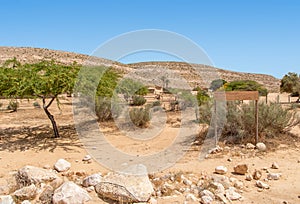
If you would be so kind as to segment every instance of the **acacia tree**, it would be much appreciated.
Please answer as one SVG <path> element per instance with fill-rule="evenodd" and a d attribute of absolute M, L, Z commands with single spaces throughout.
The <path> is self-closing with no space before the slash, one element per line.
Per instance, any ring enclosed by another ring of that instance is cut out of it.
<path fill-rule="evenodd" d="M 280 90 L 282 92 L 292 93 L 294 95 L 299 95 L 300 93 L 300 76 L 299 74 L 290 72 L 284 76 L 281 81 Z"/>
<path fill-rule="evenodd" d="M 57 63 L 53 61 L 44 61 L 34 64 L 27 64 L 23 65 L 17 64 L 18 66 L 13 68 L 5 67 L 1 70 L 8 75 L 1 76 L 6 79 L 5 84 L 4 82 L 0 83 L 1 90 L 3 88 L 5 89 L 1 91 L 1 95 L 11 98 L 19 98 L 24 99 L 37 98 L 41 98 L 43 105 L 43 109 L 48 117 L 52 124 L 55 139 L 56 138 L 60 137 L 56 122 L 53 115 L 49 112 L 49 108 L 52 104 L 55 99 L 59 103 L 58 95 L 72 91 L 79 67 L 76 63 L 70 66 L 65 65 Z"/>

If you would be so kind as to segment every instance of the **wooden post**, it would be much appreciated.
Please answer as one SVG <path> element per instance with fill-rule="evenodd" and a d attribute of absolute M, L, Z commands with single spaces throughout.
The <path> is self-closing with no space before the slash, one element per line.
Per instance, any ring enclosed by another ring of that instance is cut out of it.
<path fill-rule="evenodd" d="M 255 140 L 255 144 L 259 143 L 258 142 L 258 100 L 255 100 L 255 123 L 256 131 Z"/>
<path fill-rule="evenodd" d="M 288 98 L 288 103 L 291 103 L 291 95 L 289 95 Z"/>
<path fill-rule="evenodd" d="M 280 101 L 280 97 L 281 96 L 277 95 L 277 103 L 281 102 Z"/>
<path fill-rule="evenodd" d="M 217 128 L 218 130 L 217 119 L 217 102 L 215 99 L 214 104 L 214 110 L 215 116 L 214 121 L 214 125 L 215 139 L 215 147 L 217 147 L 218 143 L 218 132 Z"/>
<path fill-rule="evenodd" d="M 266 95 L 266 104 L 268 104 L 268 92 Z"/>

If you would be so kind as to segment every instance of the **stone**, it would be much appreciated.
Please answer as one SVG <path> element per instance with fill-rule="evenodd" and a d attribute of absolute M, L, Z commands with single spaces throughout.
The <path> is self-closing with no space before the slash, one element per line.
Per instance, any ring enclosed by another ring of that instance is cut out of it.
<path fill-rule="evenodd" d="M 33 184 L 38 185 L 41 183 L 46 183 L 51 182 L 59 178 L 55 173 L 48 170 L 32 166 L 26 166 L 22 168 L 21 168 L 16 175 L 16 179 L 18 184 L 20 187 L 27 186 Z"/>
<path fill-rule="evenodd" d="M 188 194 L 187 194 L 185 198 L 187 202 L 188 201 L 192 201 L 194 202 L 198 201 L 198 200 L 195 195 L 194 195 L 190 193 Z"/>
<path fill-rule="evenodd" d="M 181 127 L 181 123 L 179 122 L 174 122 L 176 123 L 172 123 L 171 126 L 173 128 L 180 128 Z"/>
<path fill-rule="evenodd" d="M 49 169 L 47 170 L 51 169 L 51 166 L 47 164 L 42 167 L 45 169 Z"/>
<path fill-rule="evenodd" d="M 248 181 L 252 181 L 253 179 L 252 175 L 248 174 L 247 176 L 246 174 L 246 180 Z"/>
<path fill-rule="evenodd" d="M 253 173 L 253 177 L 255 180 L 259 180 L 262 176 L 262 172 L 259 170 L 255 170 Z"/>
<path fill-rule="evenodd" d="M 83 180 L 82 185 L 85 187 L 94 186 L 101 182 L 102 178 L 103 177 L 99 174 L 94 174 L 92 175 L 87 177 Z"/>
<path fill-rule="evenodd" d="M 215 169 L 215 173 L 220 174 L 226 174 L 228 170 L 227 169 L 225 166 L 217 166 Z"/>
<path fill-rule="evenodd" d="M 95 190 L 100 197 L 105 197 L 115 201 L 124 202 L 147 202 L 151 196 L 154 190 L 147 174 L 148 173 L 137 175 L 126 174 L 116 173 L 110 173 L 102 178 L 101 182 L 95 186 Z"/>
<path fill-rule="evenodd" d="M 255 145 L 254 145 L 251 143 L 247 143 L 246 145 L 246 149 L 253 150 L 251 149 L 255 149 Z"/>
<path fill-rule="evenodd" d="M 214 148 L 209 150 L 208 154 L 216 154 L 223 151 L 223 150 L 224 149 L 219 146 L 218 146 Z"/>
<path fill-rule="evenodd" d="M 233 201 L 241 199 L 243 197 L 238 193 L 236 192 L 234 187 L 231 187 L 225 191 L 226 198 Z"/>
<path fill-rule="evenodd" d="M 64 183 L 64 184 L 54 191 L 53 200 L 53 204 L 82 204 L 90 200 L 91 200 L 91 198 L 86 190 L 83 189 L 74 183 L 69 181 L 68 181 Z"/>
<path fill-rule="evenodd" d="M 200 192 L 200 197 L 207 196 L 211 197 L 213 201 L 214 199 L 215 201 L 215 196 L 211 191 L 207 190 L 204 190 Z"/>
<path fill-rule="evenodd" d="M 258 143 L 257 142 L 256 147 L 259 151 L 266 151 L 267 148 L 265 144 L 263 143 Z"/>
<path fill-rule="evenodd" d="M 192 181 L 189 180 L 185 178 L 184 177 L 183 182 L 184 184 L 188 186 L 191 186 L 192 185 Z"/>
<path fill-rule="evenodd" d="M 270 180 L 279 180 L 281 176 L 281 174 L 279 173 L 270 173 L 267 175 L 267 179 Z"/>
<path fill-rule="evenodd" d="M 81 160 L 84 161 L 88 161 L 92 159 L 93 158 L 89 155 L 85 155 L 87 156 L 83 156 L 85 157 Z"/>
<path fill-rule="evenodd" d="M 8 195 L 10 191 L 9 187 L 7 186 L 9 185 L 2 185 L 4 186 L 0 186 L 0 195 Z"/>
<path fill-rule="evenodd" d="M 224 194 L 218 193 L 216 195 L 215 193 L 216 200 L 218 200 L 225 204 L 229 203 L 230 202 L 231 203 L 225 196 Z"/>
<path fill-rule="evenodd" d="M 0 203 L 3 204 L 15 204 L 15 203 L 12 196 L 10 195 L 3 195 L 5 196 L 0 196 Z"/>
<path fill-rule="evenodd" d="M 246 164 L 239 164 L 235 166 L 234 169 L 234 173 L 242 175 L 245 175 L 248 171 L 248 165 Z"/>
<path fill-rule="evenodd" d="M 201 200 L 203 204 L 212 204 L 214 200 L 209 196 L 205 195 L 201 197 Z"/>
<path fill-rule="evenodd" d="M 17 200 L 30 200 L 34 199 L 37 195 L 37 190 L 38 190 L 34 184 L 29 185 L 31 186 L 24 187 L 20 189 L 15 191 L 12 195 L 12 196 L 17 198 Z"/>
<path fill-rule="evenodd" d="M 44 204 L 51 203 L 52 203 L 52 199 L 54 192 L 54 188 L 52 186 L 48 185 L 46 185 L 43 190 L 41 194 L 39 195 L 39 199 L 40 203 Z"/>
<path fill-rule="evenodd" d="M 61 172 L 69 170 L 71 167 L 71 163 L 70 163 L 67 161 L 63 159 L 59 159 L 55 164 L 54 166 L 55 170 L 58 170 L 56 171 Z"/>
<path fill-rule="evenodd" d="M 279 169 L 279 165 L 275 162 L 273 163 L 272 164 L 271 168 L 274 169 Z"/>
<path fill-rule="evenodd" d="M 269 185 L 265 183 L 264 183 L 261 181 L 256 181 L 256 186 L 263 189 L 269 189 Z"/>
<path fill-rule="evenodd" d="M 212 182 L 210 185 L 211 189 L 213 189 L 215 194 L 225 194 L 225 189 L 223 185 L 219 183 L 215 182 Z"/>
<path fill-rule="evenodd" d="M 239 180 L 235 180 L 233 183 L 233 186 L 238 189 L 243 189 L 244 187 L 244 183 L 243 182 Z"/>
<path fill-rule="evenodd" d="M 32 203 L 28 200 L 25 200 L 20 203 L 22 204 L 30 204 Z"/>
<path fill-rule="evenodd" d="M 229 178 L 223 175 L 213 174 L 211 177 L 211 178 L 213 181 L 214 182 L 222 184 L 225 189 L 229 188 L 231 186 Z"/>
<path fill-rule="evenodd" d="M 158 202 L 155 198 L 151 197 L 148 202 L 150 204 L 158 204 Z"/>

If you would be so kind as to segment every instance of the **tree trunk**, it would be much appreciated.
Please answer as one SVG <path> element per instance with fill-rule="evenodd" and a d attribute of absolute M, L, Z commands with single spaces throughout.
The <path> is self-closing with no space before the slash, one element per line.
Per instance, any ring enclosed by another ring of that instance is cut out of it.
<path fill-rule="evenodd" d="M 52 97 L 52 98 L 48 104 L 47 106 L 46 104 L 45 97 L 43 97 L 43 108 L 45 112 L 50 120 L 51 121 L 54 133 L 54 138 L 58 138 L 60 137 L 57 125 L 55 121 L 54 116 L 50 113 L 48 109 L 49 107 L 52 103 L 56 97 Z"/>

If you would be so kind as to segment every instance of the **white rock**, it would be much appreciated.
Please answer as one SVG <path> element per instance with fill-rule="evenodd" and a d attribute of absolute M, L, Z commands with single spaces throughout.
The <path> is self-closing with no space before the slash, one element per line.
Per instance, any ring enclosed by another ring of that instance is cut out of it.
<path fill-rule="evenodd" d="M 233 186 L 238 189 L 243 189 L 244 187 L 244 183 L 241 181 L 237 180 L 233 182 Z"/>
<path fill-rule="evenodd" d="M 91 198 L 86 190 L 83 189 L 74 183 L 69 181 L 67 182 L 66 182 L 57 189 L 54 191 L 53 200 L 53 204 L 82 204 L 90 200 L 91 200 Z"/>
<path fill-rule="evenodd" d="M 229 198 L 227 199 L 234 201 L 234 200 L 238 200 L 243 197 L 238 193 L 236 192 L 234 187 L 231 187 L 225 191 L 226 198 Z"/>
<path fill-rule="evenodd" d="M 158 202 L 155 198 L 151 197 L 148 202 L 150 204 L 158 204 Z"/>
<path fill-rule="evenodd" d="M 94 186 L 101 182 L 102 178 L 103 177 L 99 174 L 94 174 L 92 175 L 87 177 L 83 180 L 82 185 L 85 187 Z"/>
<path fill-rule="evenodd" d="M 25 200 L 20 203 L 22 204 L 30 204 L 32 203 L 28 200 Z"/>
<path fill-rule="evenodd" d="M 194 195 L 190 193 L 186 195 L 186 201 L 194 201 L 194 202 L 198 201 L 198 200 L 195 195 Z"/>
<path fill-rule="evenodd" d="M 219 183 L 215 182 L 212 182 L 210 186 L 214 189 L 214 193 L 217 194 L 225 194 L 225 189 L 223 185 Z"/>
<path fill-rule="evenodd" d="M 30 200 L 34 199 L 37 195 L 37 190 L 38 190 L 34 184 L 29 185 L 31 186 L 24 187 L 20 189 L 15 191 L 12 195 L 18 199 L 19 200 Z"/>
<path fill-rule="evenodd" d="M 257 142 L 256 147 L 259 151 L 266 151 L 267 148 L 265 144 L 263 143 L 258 143 Z"/>
<path fill-rule="evenodd" d="M 265 183 L 264 183 L 261 181 L 256 181 L 257 188 L 258 187 L 264 189 L 269 189 L 269 185 Z"/>
<path fill-rule="evenodd" d="M 0 196 L 0 203 L 3 204 L 15 204 L 15 203 L 12 196 L 10 195 L 6 195 L 4 196 Z"/>
<path fill-rule="evenodd" d="M 218 166 L 215 168 L 215 172 L 219 174 L 226 174 L 228 170 L 227 169 L 225 166 Z"/>
<path fill-rule="evenodd" d="M 87 155 L 81 160 L 84 161 L 88 161 L 92 159 L 93 158 L 89 155 Z"/>
<path fill-rule="evenodd" d="M 253 178 L 256 180 L 259 180 L 262 176 L 262 172 L 259 170 L 255 170 L 253 174 Z"/>
<path fill-rule="evenodd" d="M 192 185 L 192 181 L 189 180 L 185 178 L 184 177 L 183 182 L 184 184 L 190 186 Z"/>
<path fill-rule="evenodd" d="M 55 174 L 55 173 L 41 168 L 30 166 L 25 166 L 19 170 L 16 176 L 16 180 L 17 180 L 19 186 L 29 185 L 34 184 L 38 185 L 41 183 L 47 183 L 55 180 L 60 178 Z"/>
<path fill-rule="evenodd" d="M 61 172 L 69 170 L 71 167 L 71 163 L 70 163 L 67 161 L 63 159 L 59 159 L 55 164 L 54 166 L 55 170 L 58 170 L 56 171 Z"/>
<path fill-rule="evenodd" d="M 210 191 L 208 190 L 204 190 L 200 192 L 200 197 L 204 196 L 208 196 L 212 198 L 213 201 L 215 199 L 215 195 Z"/>
<path fill-rule="evenodd" d="M 279 165 L 275 162 L 274 162 L 271 167 L 273 169 L 279 169 Z"/>
<path fill-rule="evenodd" d="M 138 175 L 132 175 L 116 173 L 110 173 L 102 178 L 101 182 L 94 187 L 99 196 L 110 198 L 112 200 L 120 201 L 125 202 L 147 202 L 151 196 L 154 191 L 151 183 L 148 177 L 148 174 Z"/>
<path fill-rule="evenodd" d="M 223 175 L 213 174 L 211 177 L 211 178 L 213 181 L 214 182 L 219 183 L 223 185 L 225 189 L 229 188 L 231 185 L 229 178 Z"/>
<path fill-rule="evenodd" d="M 247 176 L 246 174 L 246 180 L 249 181 L 253 180 L 253 179 L 252 175 L 248 174 Z"/>
<path fill-rule="evenodd" d="M 281 176 L 281 174 L 279 173 L 270 173 L 267 175 L 267 179 L 270 180 L 279 180 Z"/>
<path fill-rule="evenodd" d="M 212 204 L 214 200 L 209 196 L 204 195 L 204 196 L 201 197 L 202 203 L 205 204 Z"/>
<path fill-rule="evenodd" d="M 246 145 L 246 149 L 252 150 L 250 149 L 255 149 L 255 145 L 254 145 L 251 143 L 247 143 Z"/>
<path fill-rule="evenodd" d="M 208 154 L 216 154 L 223 151 L 223 150 L 224 149 L 219 146 L 218 146 L 214 148 L 210 150 L 209 150 Z"/>

